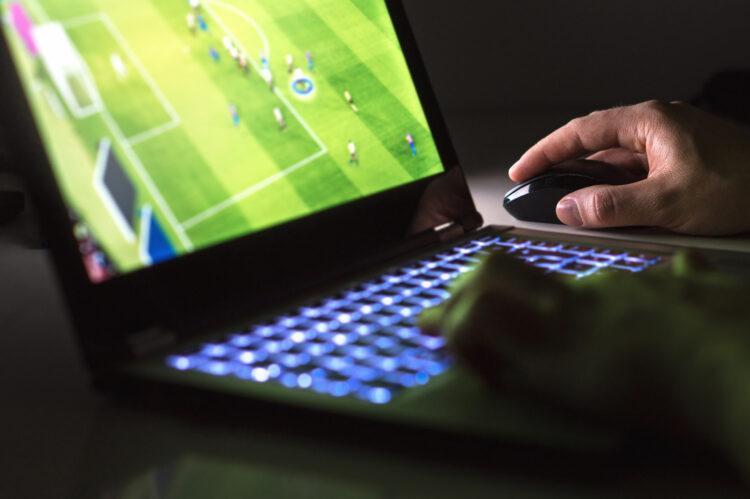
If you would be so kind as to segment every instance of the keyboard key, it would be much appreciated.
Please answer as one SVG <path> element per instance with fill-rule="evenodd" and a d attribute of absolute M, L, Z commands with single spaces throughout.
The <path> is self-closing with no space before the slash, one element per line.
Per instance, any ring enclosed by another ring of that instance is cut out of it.
<path fill-rule="evenodd" d="M 195 369 L 205 362 L 203 358 L 195 356 L 179 355 L 173 355 L 166 358 L 166 364 L 170 367 L 182 371 L 187 371 L 185 370 Z"/>
<path fill-rule="evenodd" d="M 233 346 L 240 348 L 246 348 L 258 345 L 262 340 L 257 336 L 252 334 L 234 334 L 229 337 L 229 343 Z"/>
<path fill-rule="evenodd" d="M 299 354 L 285 353 L 273 355 L 269 357 L 273 362 L 278 364 L 289 368 L 293 368 L 301 366 L 306 365 L 311 362 L 311 356 L 306 353 Z"/>
<path fill-rule="evenodd" d="M 392 398 L 392 392 L 388 388 L 376 386 L 365 386 L 358 391 L 358 396 L 363 399 L 373 403 L 374 404 L 386 404 L 390 402 Z"/>
<path fill-rule="evenodd" d="M 393 357 L 383 356 L 379 356 L 375 355 L 366 357 L 362 360 L 364 364 L 370 367 L 384 371 L 390 372 L 396 370 L 400 364 L 398 359 Z"/>
<path fill-rule="evenodd" d="M 310 355 L 314 357 L 322 356 L 331 353 L 335 349 L 335 345 L 331 343 L 326 342 L 324 343 L 309 343 L 305 345 L 305 351 Z"/>
<path fill-rule="evenodd" d="M 239 363 L 249 365 L 254 364 L 260 362 L 265 362 L 269 356 L 268 352 L 261 350 L 245 350 L 243 351 L 238 351 L 232 360 Z"/>
<path fill-rule="evenodd" d="M 312 363 L 326 369 L 339 372 L 349 368 L 354 365 L 354 360 L 350 357 L 330 355 L 312 359 Z"/>
<path fill-rule="evenodd" d="M 216 376 L 225 376 L 233 372 L 234 368 L 234 364 L 232 362 L 220 360 L 209 360 L 209 361 L 202 363 L 197 366 L 197 369 L 202 372 Z"/>
<path fill-rule="evenodd" d="M 366 382 L 371 382 L 381 377 L 381 371 L 374 368 L 357 365 L 353 365 L 340 371 L 343 375 L 355 380 Z"/>
<path fill-rule="evenodd" d="M 356 360 L 361 361 L 368 359 L 374 355 L 374 350 L 371 346 L 357 345 L 349 345 L 336 350 L 346 356 L 350 356 Z"/>

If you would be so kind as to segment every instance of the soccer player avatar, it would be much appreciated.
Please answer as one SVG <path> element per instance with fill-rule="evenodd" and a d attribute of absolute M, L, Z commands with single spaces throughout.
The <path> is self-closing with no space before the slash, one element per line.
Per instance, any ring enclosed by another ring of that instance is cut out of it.
<path fill-rule="evenodd" d="M 194 36 L 197 32 L 197 22 L 195 13 L 191 11 L 187 14 L 186 21 L 189 32 L 190 31 Z"/>
<path fill-rule="evenodd" d="M 308 50 L 305 55 L 306 55 L 307 64 L 309 72 L 310 71 L 314 71 L 315 69 L 315 62 L 313 56 L 313 54 Z"/>
<path fill-rule="evenodd" d="M 274 78 L 272 73 L 270 69 L 268 68 L 263 68 L 261 71 L 261 75 L 263 79 L 269 87 L 272 92 L 274 89 Z"/>
<path fill-rule="evenodd" d="M 238 59 L 238 64 L 243 73 L 248 74 L 249 72 L 249 61 L 245 53 L 240 53 Z"/>
<path fill-rule="evenodd" d="M 222 41 L 223 45 L 228 52 L 229 52 L 234 45 L 233 41 L 231 39 L 228 35 L 224 35 L 226 36 L 223 36 Z"/>
<path fill-rule="evenodd" d="M 359 158 L 356 144 L 350 139 L 347 146 L 348 147 L 349 157 L 349 165 L 359 164 Z"/>
<path fill-rule="evenodd" d="M 350 90 L 345 90 L 344 92 L 344 96 L 346 101 L 354 112 L 358 114 L 359 110 L 357 106 L 354 101 L 353 97 L 349 91 Z"/>
<path fill-rule="evenodd" d="M 292 73 L 294 69 L 294 58 L 292 54 L 287 54 L 285 59 L 287 67 L 288 74 L 292 74 Z"/>
<path fill-rule="evenodd" d="M 234 103 L 229 105 L 229 110 L 232 121 L 234 126 L 237 127 L 239 126 L 240 122 L 239 112 L 237 107 Z"/>
<path fill-rule="evenodd" d="M 198 26 L 201 31 L 206 32 L 208 31 L 208 25 L 203 15 L 198 13 L 196 19 L 197 17 Z"/>
<path fill-rule="evenodd" d="M 209 48 L 209 55 L 213 61 L 218 63 L 220 59 L 220 56 L 218 51 L 213 47 L 213 46 Z"/>
<path fill-rule="evenodd" d="M 238 48 L 234 45 L 231 45 L 229 49 L 229 53 L 232 59 L 239 65 L 239 59 L 240 53 Z"/>
<path fill-rule="evenodd" d="M 407 133 L 405 137 L 405 139 L 409 146 L 411 150 L 412 154 L 412 156 L 417 156 L 417 150 L 414 138 L 412 134 L 411 133 Z"/>
<path fill-rule="evenodd" d="M 273 113 L 276 121 L 281 131 L 285 130 L 287 128 L 287 124 L 280 108 L 277 107 L 273 109 Z"/>
<path fill-rule="evenodd" d="M 263 69 L 269 69 L 270 65 L 269 60 L 265 52 L 266 51 L 261 50 L 260 53 L 260 57 L 261 65 Z"/>

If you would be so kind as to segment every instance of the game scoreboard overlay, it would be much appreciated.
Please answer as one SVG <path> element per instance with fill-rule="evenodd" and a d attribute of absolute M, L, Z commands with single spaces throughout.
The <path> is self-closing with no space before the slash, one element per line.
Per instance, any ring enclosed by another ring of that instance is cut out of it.
<path fill-rule="evenodd" d="M 3 32 L 8 41 L 43 140 L 70 211 L 71 223 L 92 281 L 97 282 L 443 172 L 444 168 L 383 0 L 0 0 Z"/>

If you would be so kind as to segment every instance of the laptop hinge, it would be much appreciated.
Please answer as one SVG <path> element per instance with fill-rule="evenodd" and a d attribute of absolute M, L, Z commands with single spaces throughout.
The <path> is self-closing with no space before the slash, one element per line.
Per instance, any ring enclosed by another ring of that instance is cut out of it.
<path fill-rule="evenodd" d="M 131 354 L 137 357 L 142 357 L 173 346 L 177 343 L 177 334 L 158 327 L 154 327 L 130 335 L 127 341 Z"/>
<path fill-rule="evenodd" d="M 440 242 L 444 243 L 452 241 L 464 235 L 465 231 L 464 227 L 460 224 L 455 222 L 451 222 L 434 228 L 434 232 L 435 232 Z"/>

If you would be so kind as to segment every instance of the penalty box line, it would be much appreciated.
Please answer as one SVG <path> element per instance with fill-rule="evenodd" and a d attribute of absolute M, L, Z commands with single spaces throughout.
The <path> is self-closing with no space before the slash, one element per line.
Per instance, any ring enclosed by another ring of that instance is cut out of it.
<path fill-rule="evenodd" d="M 329 152 L 326 150 L 322 150 L 284 170 L 279 172 L 268 178 L 242 191 L 186 221 L 182 222 L 182 227 L 189 230 L 215 216 L 236 204 L 245 200 L 288 176 L 298 170 L 303 168 L 321 157 L 325 156 Z"/>
<path fill-rule="evenodd" d="M 175 109 L 166 97 L 161 89 L 129 46 L 124 37 L 106 13 L 100 12 L 72 18 L 62 21 L 62 25 L 67 29 L 73 29 L 98 22 L 102 23 L 115 41 L 121 48 L 148 87 L 159 102 L 171 121 L 127 138 L 131 145 L 137 145 L 159 136 L 181 125 L 181 118 Z"/>

